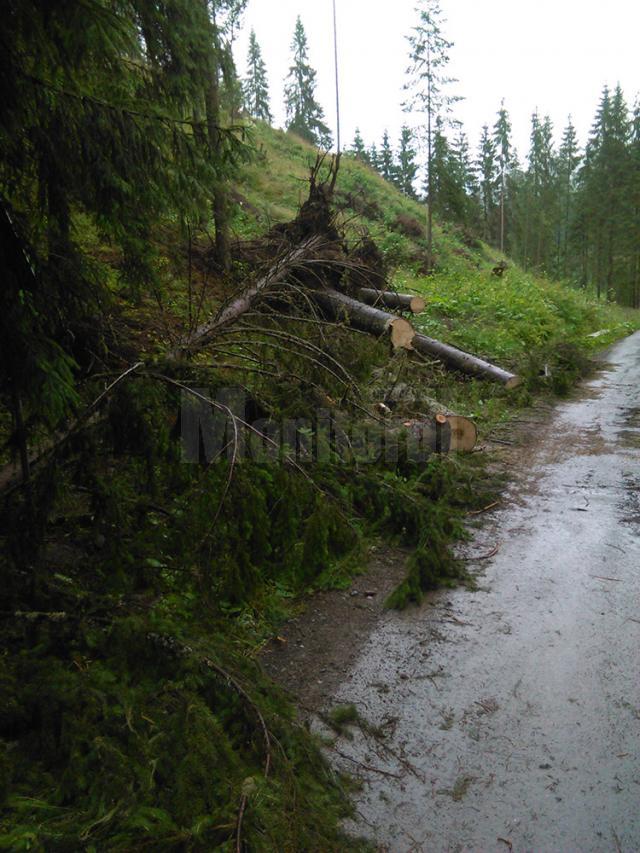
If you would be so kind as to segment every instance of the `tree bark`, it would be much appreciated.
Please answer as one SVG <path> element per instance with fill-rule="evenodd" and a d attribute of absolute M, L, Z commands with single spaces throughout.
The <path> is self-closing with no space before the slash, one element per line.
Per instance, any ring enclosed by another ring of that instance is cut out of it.
<path fill-rule="evenodd" d="M 410 311 L 415 314 L 423 312 L 426 306 L 426 302 L 424 298 L 407 294 L 400 294 L 393 291 L 384 291 L 371 288 L 362 288 L 358 291 L 358 295 L 363 302 L 371 306 L 382 306 L 396 310 Z"/>

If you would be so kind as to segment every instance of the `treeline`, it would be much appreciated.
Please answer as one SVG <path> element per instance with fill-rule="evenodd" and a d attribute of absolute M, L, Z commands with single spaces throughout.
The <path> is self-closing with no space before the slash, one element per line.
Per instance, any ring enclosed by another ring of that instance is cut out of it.
<path fill-rule="evenodd" d="M 417 9 L 417 23 L 410 36 L 406 109 L 413 125 L 423 121 L 419 131 L 404 127 L 394 147 L 386 130 L 379 142 L 366 145 L 358 130 L 349 151 L 407 194 L 427 200 L 429 212 L 427 231 L 428 267 L 433 263 L 432 217 L 453 222 L 508 254 L 526 268 L 568 281 L 601 297 L 640 308 L 640 103 L 630 108 L 620 87 L 603 90 L 588 141 L 582 147 L 570 118 L 557 145 L 554 140 L 554 128 L 548 115 L 532 114 L 529 152 L 521 161 L 512 143 L 510 117 L 503 102 L 493 123 L 485 124 L 475 151 L 460 124 L 450 119 L 457 97 L 447 93 L 452 80 L 445 75 L 452 43 L 445 38 L 440 0 L 421 0 Z M 285 89 L 286 127 L 311 142 L 326 147 L 331 141 L 321 108 L 315 99 L 315 71 L 308 66 L 307 40 L 299 17 L 292 45 L 293 57 Z M 271 122 L 266 71 L 254 33 L 250 41 L 248 72 L 244 84 L 245 109 L 253 116 Z"/>
<path fill-rule="evenodd" d="M 435 131 L 431 168 L 433 181 L 432 204 L 436 217 L 459 224 L 527 267 L 556 278 L 567 279 L 598 296 L 640 308 L 640 106 L 630 110 L 619 85 L 613 92 L 604 88 L 586 147 L 581 148 L 572 120 L 568 121 L 558 146 L 554 145 L 554 130 L 550 117 L 532 114 L 529 150 L 523 163 L 512 145 L 510 117 L 503 104 L 493 125 L 484 125 L 476 151 L 472 154 L 466 134 L 460 129 L 452 142 L 440 122 Z M 406 127 L 395 151 L 385 131 L 380 146 L 366 146 L 358 130 L 349 151 L 409 195 L 416 196 L 415 179 L 417 172 L 416 135 Z M 426 178 L 420 197 L 427 198 Z"/>

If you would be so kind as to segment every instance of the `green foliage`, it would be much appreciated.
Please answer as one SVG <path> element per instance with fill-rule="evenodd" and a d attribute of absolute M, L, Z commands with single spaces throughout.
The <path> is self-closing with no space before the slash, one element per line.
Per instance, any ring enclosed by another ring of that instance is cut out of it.
<path fill-rule="evenodd" d="M 324 121 L 324 114 L 322 108 L 315 98 L 316 72 L 308 63 L 307 40 L 301 19 L 298 15 L 292 43 L 293 62 L 290 67 L 285 88 L 285 105 L 287 120 L 287 129 L 307 141 L 328 149 L 331 143 L 331 133 Z"/>
<path fill-rule="evenodd" d="M 244 82 L 243 89 L 245 104 L 250 115 L 257 119 L 271 123 L 272 118 L 269 101 L 269 93 L 266 68 L 256 36 L 252 29 L 250 36 L 247 63 L 247 75 Z"/>

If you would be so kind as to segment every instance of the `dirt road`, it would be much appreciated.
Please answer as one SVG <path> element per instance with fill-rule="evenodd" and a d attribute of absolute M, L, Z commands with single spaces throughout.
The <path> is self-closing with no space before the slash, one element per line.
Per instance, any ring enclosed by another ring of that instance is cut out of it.
<path fill-rule="evenodd" d="M 521 470 L 501 505 L 466 549 L 481 554 L 501 545 L 495 558 L 474 564 L 486 568 L 477 592 L 458 590 L 437 595 L 421 608 L 383 616 L 354 665 L 335 692 L 333 703 L 355 703 L 363 717 L 387 731 L 384 741 L 352 728 L 353 740 L 341 737 L 338 749 L 353 760 L 336 759 L 365 782 L 356 802 L 360 817 L 350 828 L 375 840 L 384 851 L 468 851 L 640 851 L 640 333 L 612 348 L 606 370 L 584 387 L 580 397 L 559 407 L 543 439 L 522 457 Z"/>

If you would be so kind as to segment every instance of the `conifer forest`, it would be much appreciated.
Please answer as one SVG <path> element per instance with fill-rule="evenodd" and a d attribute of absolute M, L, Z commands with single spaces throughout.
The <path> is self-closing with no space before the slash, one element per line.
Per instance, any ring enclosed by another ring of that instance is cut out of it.
<path fill-rule="evenodd" d="M 278 41 L 289 60 L 284 80 L 269 69 L 262 32 L 251 25 L 249 0 L 7 0 L 0 32 L 0 584 L 0 851 L 327 851 L 455 849 L 435 840 L 413 847 L 399 828 L 389 842 L 360 820 L 361 776 L 389 784 L 424 773 L 393 739 L 394 717 L 372 719 L 331 680 L 348 669 L 344 650 L 362 648 L 376 619 L 401 618 L 432 606 L 437 589 L 469 596 L 484 583 L 476 571 L 499 552 L 491 542 L 479 558 L 464 556 L 486 512 L 500 504 L 528 456 L 528 419 L 552 414 L 596 369 L 605 347 L 636 339 L 640 318 L 640 99 L 610 82 L 594 93 L 589 137 L 581 138 L 570 115 L 563 129 L 532 104 L 529 149 L 517 150 L 509 107 L 500 90 L 477 140 L 455 118 L 463 87 L 448 74 L 455 47 L 444 0 L 418 0 L 401 52 L 378 60 L 407 69 L 398 101 L 407 119 L 399 134 L 385 129 L 382 109 L 378 137 L 341 140 L 336 103 L 321 103 L 315 57 L 321 49 L 347 73 L 351 44 L 317 45 L 302 3 Z M 473 782 L 462 774 L 444 798 L 454 806 Z M 637 502 L 637 457 L 629 457 L 627 490 Z M 360 753 L 349 752 L 353 731 L 369 745 Z M 419 683 L 440 688 L 435 669 Z M 497 849 L 516 849 L 505 833 Z M 569 835 L 564 850 L 580 848 Z"/>

